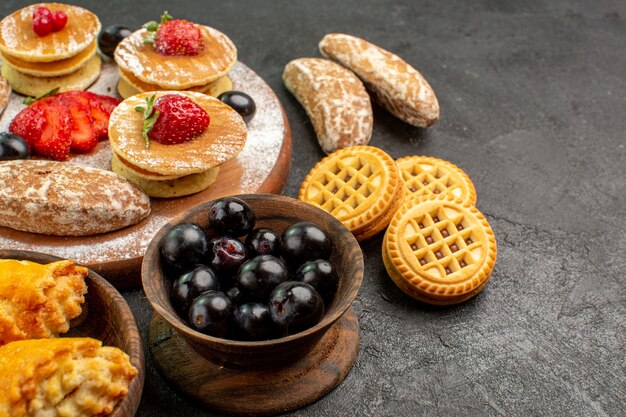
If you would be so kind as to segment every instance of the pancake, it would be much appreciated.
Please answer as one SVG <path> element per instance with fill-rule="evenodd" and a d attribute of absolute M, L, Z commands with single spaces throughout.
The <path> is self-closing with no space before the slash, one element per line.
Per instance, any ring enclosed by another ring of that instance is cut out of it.
<path fill-rule="evenodd" d="M 145 194 L 151 197 L 164 198 L 174 198 L 197 193 L 207 188 L 216 181 L 219 170 L 219 167 L 214 167 L 200 173 L 188 175 L 173 179 L 165 180 L 155 180 L 147 179 L 142 176 L 138 176 L 129 166 L 125 164 L 113 153 L 111 164 L 112 171 L 131 182 L 143 190 Z"/>
<path fill-rule="evenodd" d="M 40 3 L 28 6 L 14 12 L 0 21 L 0 51 L 4 55 L 13 57 L 30 62 L 50 62 L 62 60 L 75 56 L 86 49 L 94 43 L 102 26 L 97 16 L 84 8 L 58 3 Z M 67 24 L 62 30 L 40 37 L 34 32 L 32 15 L 34 10 L 40 6 L 47 6 L 52 12 L 63 11 L 68 16 Z"/>
<path fill-rule="evenodd" d="M 134 166 L 147 171 L 164 175 L 180 176 L 203 172 L 235 157 L 244 147 L 247 136 L 247 127 L 240 115 L 230 107 L 213 97 L 195 92 L 177 92 L 161 91 L 153 93 L 142 93 L 126 99 L 113 110 L 109 123 L 109 140 L 113 151 Z M 141 133 L 143 124 L 143 115 L 134 109 L 138 106 L 145 106 L 145 100 L 154 94 L 158 97 L 168 94 L 180 94 L 189 98 L 205 110 L 210 118 L 210 125 L 202 134 L 192 140 L 174 145 L 165 145 L 152 140 L 147 148 Z"/>
<path fill-rule="evenodd" d="M 182 91 L 192 91 L 199 92 L 211 95 L 215 97 L 224 92 L 232 89 L 232 82 L 228 76 L 224 76 L 207 85 L 195 86 Z M 162 91 L 167 89 L 160 85 L 147 83 L 140 80 L 131 73 L 119 68 L 120 78 L 124 80 L 135 91 L 138 93 L 143 92 Z"/>
<path fill-rule="evenodd" d="M 120 166 L 118 169 L 130 172 L 132 174 L 137 177 L 148 180 L 159 181 L 163 181 L 176 179 L 181 177 L 181 175 L 164 175 L 154 172 L 148 171 L 144 169 L 138 167 L 125 160 L 121 157 L 113 153 L 112 156 L 112 164 L 114 163 Z"/>
<path fill-rule="evenodd" d="M 122 40 L 115 50 L 114 57 L 116 62 L 121 69 L 132 74 L 137 78 L 145 83 L 159 85 L 165 89 L 182 90 L 197 86 L 206 85 L 226 75 L 236 61 L 237 57 L 236 47 L 228 37 L 215 29 L 206 26 L 196 25 L 201 31 L 204 39 L 204 48 L 200 54 L 192 56 L 166 56 L 159 53 L 151 45 L 142 43 L 149 33 L 146 29 L 141 29 Z"/>
<path fill-rule="evenodd" d="M 96 54 L 91 58 L 81 67 L 76 71 L 70 74 L 58 77 L 47 77 L 45 78 L 24 74 L 14 69 L 9 65 L 2 65 L 1 74 L 7 79 L 13 90 L 21 94 L 34 97 L 38 97 L 58 87 L 60 92 L 76 90 L 83 90 L 87 88 L 96 81 L 100 73 L 101 63 L 101 58 Z"/>
<path fill-rule="evenodd" d="M 21 73 L 38 77 L 55 77 L 69 74 L 76 71 L 97 53 L 97 43 L 95 41 L 83 51 L 73 57 L 53 62 L 29 62 L 7 55 L 0 55 L 5 63 Z"/>
<path fill-rule="evenodd" d="M 224 76 L 215 81 L 208 85 L 208 88 L 204 92 L 204 93 L 214 97 L 217 97 L 223 93 L 229 91 L 233 90 L 233 85 L 232 81 L 229 76 Z"/>
<path fill-rule="evenodd" d="M 123 98 L 121 99 L 126 99 L 140 93 L 140 91 L 135 89 L 134 87 L 129 84 L 124 80 L 120 78 L 117 85 L 117 90 L 118 94 Z"/>

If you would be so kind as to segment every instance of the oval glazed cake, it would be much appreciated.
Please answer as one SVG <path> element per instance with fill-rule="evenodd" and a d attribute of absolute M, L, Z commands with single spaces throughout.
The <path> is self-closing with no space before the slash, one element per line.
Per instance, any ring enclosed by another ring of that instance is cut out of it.
<path fill-rule="evenodd" d="M 136 223 L 150 214 L 150 202 L 148 197 L 136 187 L 113 172 L 59 162 L 39 160 L 18 160 L 0 163 L 0 225 L 29 232 L 65 236 L 81 236 L 102 233 L 122 228 Z"/>

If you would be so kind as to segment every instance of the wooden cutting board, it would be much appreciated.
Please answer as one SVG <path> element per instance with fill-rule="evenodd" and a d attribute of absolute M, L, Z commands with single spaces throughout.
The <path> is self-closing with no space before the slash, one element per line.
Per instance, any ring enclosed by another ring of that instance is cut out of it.
<path fill-rule="evenodd" d="M 23 232 L 0 226 L 0 249 L 27 250 L 36 251 L 75 260 L 101 275 L 118 288 L 126 288 L 140 285 L 140 268 L 143 255 L 151 239 L 163 225 L 185 211 L 201 203 L 227 195 L 247 193 L 282 193 L 289 175 L 291 156 L 291 137 L 290 128 L 282 105 L 270 87 L 252 70 L 239 61 L 228 74 L 233 82 L 233 89 L 248 93 L 255 101 L 257 109 L 256 115 L 248 124 L 248 140 L 243 150 L 238 157 L 221 165 L 216 182 L 207 189 L 194 195 L 172 199 L 151 199 L 152 211 L 149 217 L 138 224 L 116 231 L 99 235 L 80 237 L 60 237 Z M 103 141 L 90 154 L 72 156 L 68 162 L 110 170 L 111 152 L 108 141 Z M 103 62 L 101 77 L 89 90 L 100 94 L 117 95 L 116 86 L 119 79 L 117 67 L 112 61 Z M 0 116 L 0 131 L 6 131 L 14 117 L 23 107 L 23 96 L 12 93 L 6 109 Z"/>

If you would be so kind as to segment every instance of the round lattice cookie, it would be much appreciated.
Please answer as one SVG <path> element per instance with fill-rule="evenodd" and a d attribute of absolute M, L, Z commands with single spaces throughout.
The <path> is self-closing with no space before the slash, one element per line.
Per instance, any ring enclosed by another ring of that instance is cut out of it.
<path fill-rule="evenodd" d="M 378 148 L 370 146 L 355 146 L 344 148 L 328 155 L 315 166 L 302 183 L 298 199 L 317 206 L 330 213 L 344 224 L 355 236 L 358 240 L 364 240 L 383 230 L 388 224 L 404 194 L 404 190 L 397 166 L 390 156 Z"/>
<path fill-rule="evenodd" d="M 457 166 L 447 161 L 433 157 L 419 156 L 409 156 L 395 160 L 399 169 L 407 191 L 410 194 L 420 195 L 419 196 L 440 194 L 449 195 L 460 199 L 463 203 L 467 202 L 473 205 L 476 203 L 476 193 L 475 188 L 471 180 L 464 171 Z"/>
<path fill-rule="evenodd" d="M 483 215 L 472 205 L 442 194 L 426 196 L 412 196 L 407 199 L 393 217 L 386 232 L 383 244 L 383 261 L 388 273 L 399 288 L 412 297 L 426 303 L 444 305 L 462 302 L 478 294 L 489 280 L 496 258 L 497 249 L 495 237 L 489 224 Z"/>

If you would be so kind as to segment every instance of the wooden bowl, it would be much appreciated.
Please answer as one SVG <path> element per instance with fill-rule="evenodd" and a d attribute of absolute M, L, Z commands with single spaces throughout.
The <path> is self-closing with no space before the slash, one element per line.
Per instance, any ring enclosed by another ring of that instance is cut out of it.
<path fill-rule="evenodd" d="M 129 355 L 131 363 L 138 371 L 138 375 L 130 382 L 128 394 L 116 406 L 109 416 L 114 417 L 130 417 L 134 416 L 140 402 L 144 381 L 144 354 L 141 336 L 133 314 L 125 300 L 115 288 L 99 275 L 90 270 L 86 283 L 88 288 L 82 314 L 70 323 L 70 331 L 60 337 L 91 337 L 102 341 L 103 345 L 118 347 Z M 7 259 L 26 260 L 45 264 L 62 259 L 54 256 L 37 252 L 0 249 L 0 259 Z"/>
<path fill-rule="evenodd" d="M 149 245 L 142 264 L 142 279 L 144 291 L 155 312 L 177 331 L 196 352 L 209 361 L 231 368 L 246 370 L 281 367 L 302 357 L 309 352 L 326 332 L 330 329 L 352 304 L 357 295 L 362 282 L 364 266 L 362 253 L 357 242 L 348 229 L 332 216 L 324 211 L 301 201 L 282 196 L 267 194 L 250 194 L 236 196 L 249 204 L 256 214 L 256 227 L 268 227 L 280 233 L 289 226 L 300 221 L 310 221 L 325 229 L 333 241 L 333 250 L 330 260 L 339 274 L 339 285 L 333 301 L 327 309 L 321 321 L 313 327 L 299 333 L 282 338 L 253 342 L 229 340 L 205 335 L 190 328 L 177 314 L 170 301 L 170 295 L 172 280 L 163 273 L 160 260 L 159 245 L 161 240 L 174 225 L 184 222 L 195 222 L 203 228 L 209 238 L 215 237 L 216 233 L 208 228 L 208 215 L 211 202 L 200 205 L 178 217 L 159 230 Z"/>

